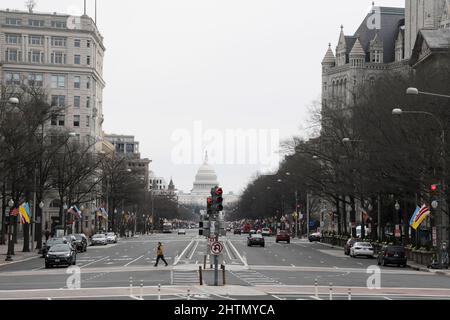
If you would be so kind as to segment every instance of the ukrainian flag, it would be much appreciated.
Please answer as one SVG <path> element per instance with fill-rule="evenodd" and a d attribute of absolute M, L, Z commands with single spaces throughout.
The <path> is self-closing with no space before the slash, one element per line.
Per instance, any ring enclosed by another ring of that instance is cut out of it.
<path fill-rule="evenodd" d="M 31 223 L 31 219 L 32 215 L 29 204 L 27 203 L 25 203 L 21 205 L 19 209 L 19 212 L 24 222 L 29 224 Z"/>
<path fill-rule="evenodd" d="M 419 211 L 414 218 L 414 220 L 412 226 L 413 229 L 417 230 L 418 228 L 426 218 L 427 217 L 431 214 L 430 209 L 425 205 L 423 205 L 420 209 Z"/>

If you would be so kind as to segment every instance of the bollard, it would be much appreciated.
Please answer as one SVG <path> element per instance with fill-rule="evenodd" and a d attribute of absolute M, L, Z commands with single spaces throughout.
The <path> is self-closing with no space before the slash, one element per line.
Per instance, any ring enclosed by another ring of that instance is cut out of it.
<path fill-rule="evenodd" d="M 330 282 L 329 295 L 329 300 L 333 300 L 333 294 L 332 290 L 334 290 L 332 288 L 333 284 L 331 283 Z"/>
<path fill-rule="evenodd" d="M 143 300 L 143 292 L 144 282 L 145 281 L 141 280 L 140 285 L 140 299 Z"/>
<path fill-rule="evenodd" d="M 222 265 L 221 268 L 222 268 L 223 280 L 223 286 L 227 285 L 226 284 L 226 272 L 225 265 Z"/>
<path fill-rule="evenodd" d="M 201 265 L 200 267 L 199 265 L 199 276 L 200 286 L 204 285 L 203 284 L 202 269 Z"/>
<path fill-rule="evenodd" d="M 161 284 L 158 284 L 158 300 L 161 300 Z"/>
<path fill-rule="evenodd" d="M 315 297 L 318 298 L 318 282 L 316 278 L 315 280 L 315 285 L 314 283 L 315 289 Z"/>
<path fill-rule="evenodd" d="M 188 289 L 187 292 L 187 300 L 190 300 L 190 289 Z"/>
<path fill-rule="evenodd" d="M 352 300 L 351 288 L 349 288 L 348 291 L 348 300 Z"/>
<path fill-rule="evenodd" d="M 207 257 L 208 256 L 204 255 L 204 268 L 202 269 L 206 270 L 206 263 Z"/>
<path fill-rule="evenodd" d="M 130 296 L 133 296 L 133 279 L 130 275 L 129 280 Z"/>

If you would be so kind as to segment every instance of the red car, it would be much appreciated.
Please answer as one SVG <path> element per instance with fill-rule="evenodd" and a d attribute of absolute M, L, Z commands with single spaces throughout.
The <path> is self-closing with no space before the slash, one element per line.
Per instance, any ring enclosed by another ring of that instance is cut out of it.
<path fill-rule="evenodd" d="M 282 230 L 278 232 L 276 238 L 276 243 L 280 242 L 287 242 L 289 245 L 290 241 L 290 236 L 289 232 L 285 230 Z"/>

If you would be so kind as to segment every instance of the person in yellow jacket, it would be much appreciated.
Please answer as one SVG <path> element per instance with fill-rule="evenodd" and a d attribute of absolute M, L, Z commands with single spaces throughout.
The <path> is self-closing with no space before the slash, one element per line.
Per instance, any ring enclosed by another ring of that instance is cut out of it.
<path fill-rule="evenodd" d="M 168 264 L 164 258 L 164 254 L 163 247 L 161 242 L 158 242 L 157 253 L 157 259 L 155 264 L 155 268 L 156 266 L 157 268 L 160 258 L 165 264 L 167 268 Z"/>

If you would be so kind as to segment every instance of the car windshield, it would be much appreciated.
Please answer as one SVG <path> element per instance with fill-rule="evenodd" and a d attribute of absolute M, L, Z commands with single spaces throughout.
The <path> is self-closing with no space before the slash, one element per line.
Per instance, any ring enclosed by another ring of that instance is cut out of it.
<path fill-rule="evenodd" d="M 94 234 L 93 239 L 96 239 L 105 238 L 105 235 L 95 235 Z"/>
<path fill-rule="evenodd" d="M 81 240 L 84 238 L 80 235 L 75 235 L 76 240 Z"/>
<path fill-rule="evenodd" d="M 57 238 L 48 240 L 47 244 L 53 244 L 51 245 L 58 244 L 63 244 L 66 240 L 59 238 L 55 239 Z"/>
<path fill-rule="evenodd" d="M 258 239 L 262 238 L 262 235 L 260 234 L 255 234 L 250 237 L 254 238 L 258 238 Z"/>
<path fill-rule="evenodd" d="M 107 236 L 115 236 L 115 234 L 113 233 L 108 233 Z"/>
<path fill-rule="evenodd" d="M 396 247 L 392 246 L 394 247 L 389 247 L 386 249 L 390 252 L 404 252 L 404 248 L 402 247 L 394 246 Z"/>
<path fill-rule="evenodd" d="M 369 243 L 363 243 L 359 242 L 361 243 L 355 243 L 355 246 L 362 247 L 371 247 L 373 246 Z"/>
<path fill-rule="evenodd" d="M 65 252 L 70 251 L 70 249 L 68 245 L 66 244 L 59 244 L 54 246 L 48 251 L 51 252 Z"/>
<path fill-rule="evenodd" d="M 280 230 L 279 235 L 286 235 L 289 233 L 286 231 L 281 231 Z"/>

